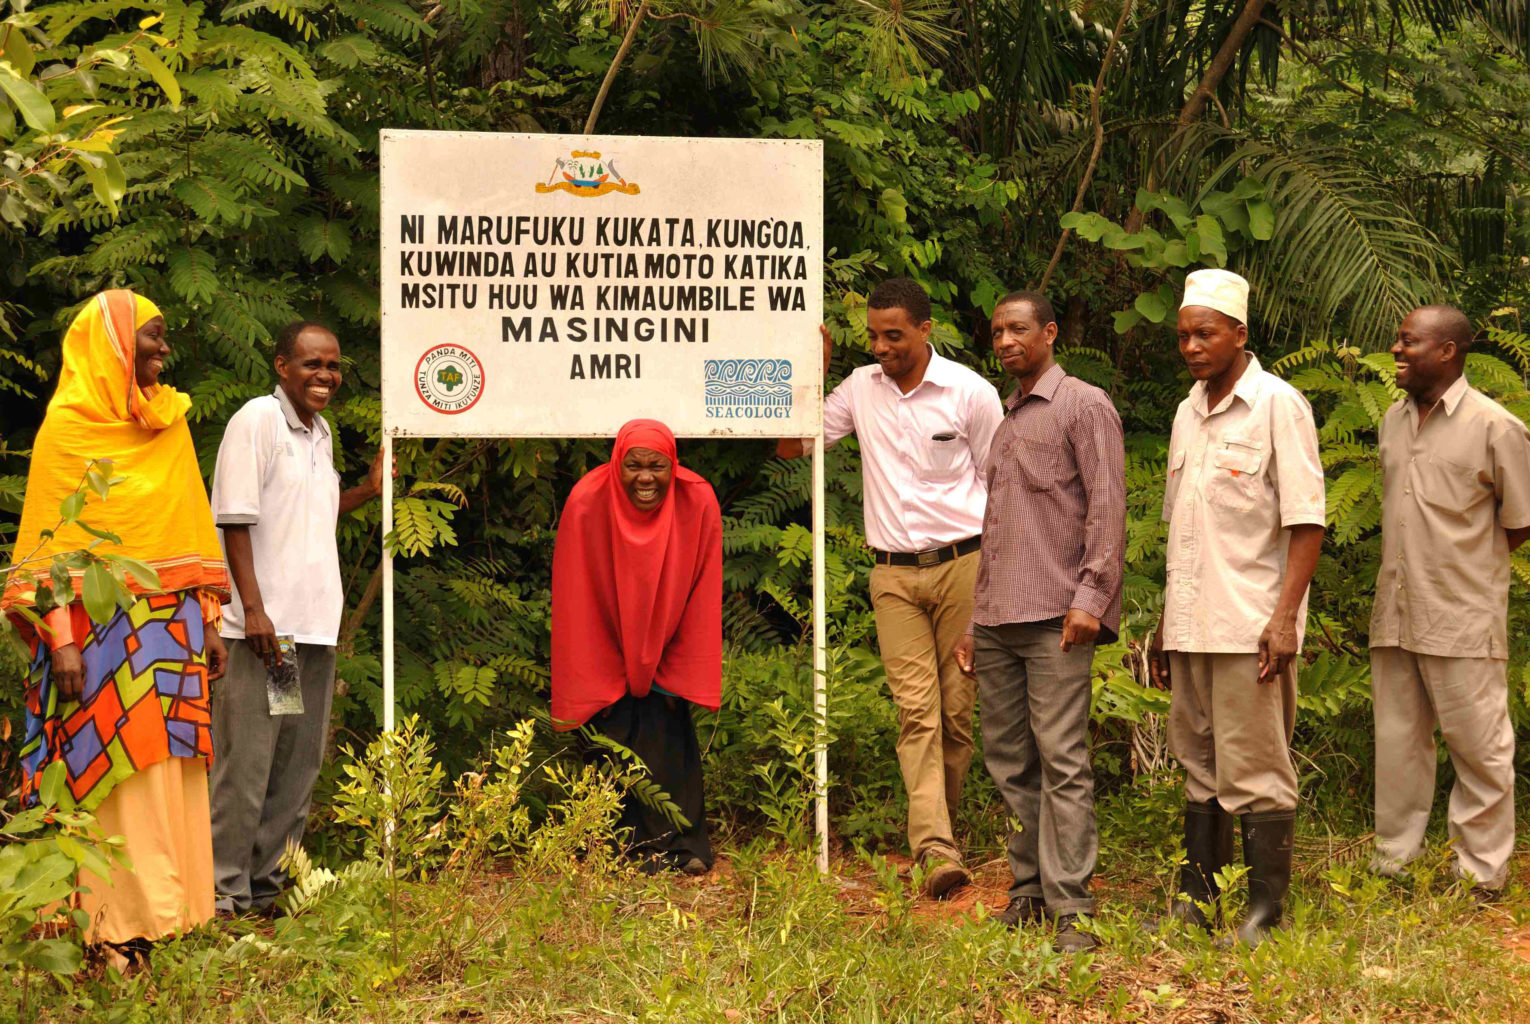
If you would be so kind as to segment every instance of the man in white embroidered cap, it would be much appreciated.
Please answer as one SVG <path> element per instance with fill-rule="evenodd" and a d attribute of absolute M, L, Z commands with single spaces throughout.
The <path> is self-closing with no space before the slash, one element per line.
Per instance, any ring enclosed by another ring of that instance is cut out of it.
<path fill-rule="evenodd" d="M 1209 930 L 1215 925 L 1199 909 L 1219 894 L 1214 874 L 1231 860 L 1233 817 L 1241 818 L 1249 890 L 1248 913 L 1236 939 L 1254 945 L 1280 923 L 1289 880 L 1298 783 L 1289 747 L 1295 719 L 1297 664 L 1304 632 L 1308 587 L 1320 552 L 1325 520 L 1325 490 L 1314 420 L 1309 404 L 1291 385 L 1265 371 L 1246 348 L 1249 283 L 1231 272 L 1209 268 L 1188 275 L 1177 327 L 1179 349 L 1195 382 L 1176 413 L 1170 442 L 1163 519 L 1169 524 L 1165 608 L 1151 648 L 1150 667 L 1155 684 L 1171 689 L 1170 748 L 1186 771 L 1185 864 L 1170 915 Z"/>

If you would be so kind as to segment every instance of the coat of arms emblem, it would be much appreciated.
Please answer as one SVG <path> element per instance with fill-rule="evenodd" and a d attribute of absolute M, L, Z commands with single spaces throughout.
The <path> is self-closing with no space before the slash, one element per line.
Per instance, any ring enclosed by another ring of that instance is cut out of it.
<path fill-rule="evenodd" d="M 603 157 L 600 152 L 574 150 L 566 157 L 558 157 L 546 183 L 536 183 L 535 192 L 540 193 L 564 191 L 577 196 L 588 197 L 600 196 L 612 192 L 634 195 L 640 192 L 639 186 L 623 177 L 617 167 L 614 159 Z"/>

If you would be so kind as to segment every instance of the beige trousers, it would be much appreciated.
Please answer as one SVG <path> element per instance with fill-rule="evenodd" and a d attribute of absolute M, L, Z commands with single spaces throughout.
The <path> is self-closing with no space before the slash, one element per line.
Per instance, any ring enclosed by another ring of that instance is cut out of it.
<path fill-rule="evenodd" d="M 1393 874 L 1422 853 L 1434 793 L 1437 756 L 1434 733 L 1437 722 L 1456 772 L 1448 809 L 1448 834 L 1454 842 L 1457 874 L 1490 889 L 1503 886 L 1514 844 L 1514 737 L 1508 711 L 1506 661 L 1487 658 L 1448 657 L 1419 654 L 1396 647 L 1371 649 L 1376 742 L 1376 870 Z"/>
<path fill-rule="evenodd" d="M 1296 668 L 1293 662 L 1278 678 L 1260 683 L 1257 653 L 1193 653 L 1170 651 L 1171 693 L 1169 748 L 1186 772 L 1186 800 L 1204 803 L 1216 798 L 1223 810 L 1232 815 L 1295 809 L 1297 804 L 1297 778 L 1289 747 L 1296 715 Z"/>
<path fill-rule="evenodd" d="M 959 670 L 953 651 L 969 625 L 980 552 L 973 553 L 930 567 L 876 566 L 870 576 L 870 591 L 889 688 L 899 713 L 900 727 L 897 752 L 908 798 L 908 836 L 911 853 L 922 862 L 934 857 L 961 861 L 953 836 L 952 821 L 973 754 L 973 716 L 976 682 Z"/>

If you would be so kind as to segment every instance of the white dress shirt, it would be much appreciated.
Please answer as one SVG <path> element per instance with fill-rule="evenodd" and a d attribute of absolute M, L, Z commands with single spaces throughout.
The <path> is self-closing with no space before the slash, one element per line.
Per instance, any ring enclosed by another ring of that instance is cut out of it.
<path fill-rule="evenodd" d="M 1269 373 L 1250 354 L 1249 363 L 1232 390 L 1215 409 L 1207 409 L 1207 384 L 1198 380 L 1179 407 L 1173 424 L 1162 518 L 1168 523 L 1167 584 L 1163 623 L 1163 648 L 1182 652 L 1257 653 L 1259 638 L 1274 612 L 1284 582 L 1291 527 L 1325 522 L 1325 484 L 1313 414 L 1307 401 L 1292 385 Z M 1306 631 L 1306 594 L 1297 615 L 1298 644 Z"/>
<path fill-rule="evenodd" d="M 939 355 L 932 349 L 922 382 L 907 394 L 875 364 L 858 368 L 827 396 L 824 409 L 825 443 L 831 445 L 852 432 L 858 436 L 862 456 L 864 525 L 868 542 L 874 549 L 905 554 L 928 550 L 980 535 L 987 496 L 985 479 L 990 443 L 1004 412 L 996 389 L 977 373 Z"/>
<path fill-rule="evenodd" d="M 333 463 L 331 432 L 322 416 L 315 415 L 312 428 L 305 427 L 285 393 L 278 386 L 274 394 L 253 399 L 231 417 L 220 445 L 210 501 L 217 526 L 248 525 L 256 578 L 265 611 L 278 635 L 293 635 L 297 643 L 333 646 L 337 640 L 344 605 L 336 537 L 340 489 Z M 222 637 L 244 639 L 243 609 L 236 585 L 231 602 L 224 607 Z"/>

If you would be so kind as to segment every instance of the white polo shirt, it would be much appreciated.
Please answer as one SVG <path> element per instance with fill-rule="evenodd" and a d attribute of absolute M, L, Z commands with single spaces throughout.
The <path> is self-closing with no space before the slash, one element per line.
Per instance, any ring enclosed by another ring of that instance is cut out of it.
<path fill-rule="evenodd" d="M 863 504 L 865 531 L 869 546 L 886 552 L 915 553 L 981 535 L 987 497 L 986 472 L 990 443 L 1004 413 L 996 388 L 976 372 L 938 355 L 931 347 L 928 367 L 920 384 L 906 395 L 878 364 L 858 368 L 827 396 L 824 408 L 825 443 L 830 445 L 852 432 L 859 438 L 863 469 Z"/>
<path fill-rule="evenodd" d="M 344 608 L 336 536 L 340 494 L 339 477 L 333 466 L 332 435 L 322 416 L 315 416 L 312 429 L 305 427 L 280 385 L 272 395 L 251 399 L 230 419 L 219 448 L 211 495 L 212 510 L 217 526 L 248 525 L 255 570 L 264 608 L 278 635 L 292 634 L 298 643 L 334 646 Z M 235 586 L 231 603 L 225 607 L 221 635 L 227 638 L 244 638 L 242 602 Z"/>

